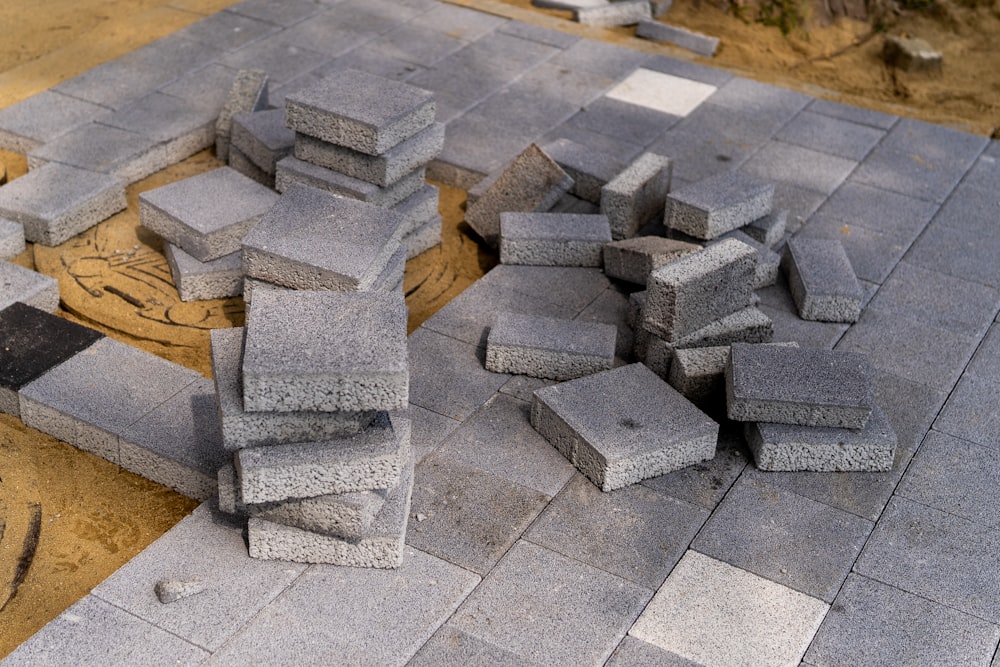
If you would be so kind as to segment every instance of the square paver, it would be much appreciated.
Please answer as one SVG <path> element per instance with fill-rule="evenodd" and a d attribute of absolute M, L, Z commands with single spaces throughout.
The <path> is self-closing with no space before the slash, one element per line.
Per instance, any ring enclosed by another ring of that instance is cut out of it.
<path fill-rule="evenodd" d="M 267 72 L 270 84 L 276 87 L 327 63 L 330 58 L 327 54 L 302 46 L 291 43 L 291 35 L 286 36 L 283 31 L 249 43 L 236 50 L 229 52 L 218 61 L 222 64 L 233 69 L 257 69 Z"/>
<path fill-rule="evenodd" d="M 973 375 L 963 377 L 955 387 L 934 424 L 936 429 L 973 442 L 996 449 L 1000 448 L 1000 402 L 1000 381 Z"/>
<path fill-rule="evenodd" d="M 612 368 L 615 355 L 617 328 L 608 324 L 498 312 L 489 334 L 486 352 L 486 367 L 495 372 L 527 375 L 562 381 L 584 376 Z"/>
<path fill-rule="evenodd" d="M 937 211 L 937 207 L 934 203 L 894 192 L 862 184 L 849 179 L 830 196 L 817 212 L 820 216 L 834 218 L 852 227 L 859 226 L 880 233 L 914 239 L 924 228 Z"/>
<path fill-rule="evenodd" d="M 848 176 L 857 165 L 857 161 L 778 141 L 773 141 L 766 144 L 741 165 L 740 170 L 755 177 L 788 183 L 801 188 L 826 194 L 832 193 Z"/>
<path fill-rule="evenodd" d="M 567 121 L 567 125 L 605 135 L 619 140 L 644 146 L 648 146 L 679 121 L 680 117 L 657 109 L 617 99 L 607 96 L 603 96 L 585 106 Z"/>
<path fill-rule="evenodd" d="M 446 664 L 470 665 L 475 664 L 502 667 L 518 667 L 524 664 L 523 660 L 515 654 L 504 650 L 445 623 L 407 664 L 410 667 L 435 667 Z"/>
<path fill-rule="evenodd" d="M 133 183 L 167 166 L 166 154 L 159 142 L 137 133 L 93 122 L 76 128 L 33 150 L 28 153 L 28 165 L 31 170 L 53 162 L 114 176 L 128 183 Z"/>
<path fill-rule="evenodd" d="M 885 134 L 884 130 L 843 119 L 837 119 L 827 115 L 805 110 L 788 123 L 776 136 L 777 140 L 851 160 L 862 160 Z"/>
<path fill-rule="evenodd" d="M 843 245 L 837 239 L 796 238 L 788 239 L 783 263 L 791 293 L 796 303 L 800 317 L 807 320 L 853 323 L 860 317 L 864 295 Z"/>
<path fill-rule="evenodd" d="M 672 116 L 685 117 L 717 90 L 716 86 L 685 78 L 643 68 L 639 68 L 605 94 L 609 98 L 653 109 Z"/>
<path fill-rule="evenodd" d="M 58 283 L 54 278 L 25 268 L 12 262 L 2 261 L 0 265 L 0 308 L 5 308 L 14 303 L 20 302 L 50 313 L 55 312 L 60 302 Z"/>
<path fill-rule="evenodd" d="M 99 119 L 109 113 L 108 108 L 51 90 L 45 90 L 33 96 L 0 110 L 0 147 L 6 150 L 24 154 L 79 126 Z"/>
<path fill-rule="evenodd" d="M 642 667 L 648 665 L 659 665 L 663 667 L 697 667 L 699 663 L 681 657 L 647 642 L 636 639 L 630 636 L 626 636 L 605 665 L 609 667 Z"/>
<path fill-rule="evenodd" d="M 946 227 L 932 223 L 922 235 L 911 246 L 906 256 L 907 261 L 925 268 L 994 287 L 1000 287 L 1000 265 L 993 260 L 995 244 L 1000 240 L 1000 233 L 994 229 L 987 232 L 970 231 Z"/>

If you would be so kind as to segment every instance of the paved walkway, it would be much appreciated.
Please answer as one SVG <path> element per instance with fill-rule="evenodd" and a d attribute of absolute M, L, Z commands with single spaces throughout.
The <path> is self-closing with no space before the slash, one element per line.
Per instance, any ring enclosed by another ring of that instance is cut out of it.
<path fill-rule="evenodd" d="M 784 285 L 762 290 L 762 307 L 775 321 L 776 339 L 868 353 L 879 372 L 877 395 L 901 437 L 893 472 L 876 474 L 764 473 L 755 470 L 737 430 L 725 426 L 715 460 L 608 494 L 600 493 L 530 427 L 526 414 L 535 381 L 484 371 L 481 338 L 493 312 L 504 308 L 617 323 L 624 334 L 625 294 L 596 270 L 498 266 L 410 336 L 413 441 L 419 461 L 404 566 L 393 572 L 257 561 L 248 558 L 241 530 L 206 503 L 12 654 L 2 664 L 498 664 L 639 665 L 838 664 L 996 665 L 1000 631 L 1000 334 L 1000 227 L 997 223 L 1000 148 L 996 142 L 932 125 L 826 102 L 681 61 L 600 43 L 430 0 L 348 0 L 326 6 L 291 0 L 277 13 L 260 0 L 249 0 L 195 25 L 193 35 L 259 35 L 219 56 L 224 65 L 269 68 L 277 98 L 333 69 L 350 66 L 409 81 L 438 93 L 440 119 L 448 122 L 448 141 L 433 175 L 467 188 L 535 140 L 564 136 L 628 159 L 648 148 L 672 156 L 681 183 L 735 168 L 775 181 L 777 205 L 791 209 L 797 234 L 841 239 L 871 299 L 860 321 L 851 327 L 799 321 Z M 203 580 L 208 590 L 170 605 L 157 602 L 152 585 L 163 578 Z"/>

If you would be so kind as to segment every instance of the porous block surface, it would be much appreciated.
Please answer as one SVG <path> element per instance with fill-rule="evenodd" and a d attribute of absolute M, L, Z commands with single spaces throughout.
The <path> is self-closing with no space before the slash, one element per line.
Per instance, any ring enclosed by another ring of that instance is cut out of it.
<path fill-rule="evenodd" d="M 24 251 L 26 249 L 24 232 L 24 227 L 21 223 L 3 218 L 0 218 L 0 260 L 7 260 L 12 258 Z"/>
<path fill-rule="evenodd" d="M 542 149 L 575 181 L 570 193 L 593 204 L 600 204 L 602 187 L 609 181 L 613 179 L 627 166 L 616 157 L 599 149 L 584 145 L 567 138 L 560 138 L 542 145 Z"/>
<path fill-rule="evenodd" d="M 0 308 L 4 308 L 16 302 L 20 302 L 48 312 L 53 312 L 57 309 L 60 300 L 57 281 L 51 277 L 31 270 L 10 262 L 2 261 L 0 265 Z"/>
<path fill-rule="evenodd" d="M 701 249 L 699 245 L 678 240 L 668 239 L 658 236 L 639 236 L 612 242 L 605 245 L 603 251 L 604 272 L 611 277 L 641 285 L 646 285 L 649 274 L 655 269 Z"/>
<path fill-rule="evenodd" d="M 303 499 L 289 499 L 285 501 L 244 506 L 246 514 L 265 521 L 327 536 L 355 540 L 360 539 L 371 531 L 373 521 L 385 504 L 390 489 L 379 489 L 342 494 L 332 494 Z M 235 482 L 235 469 L 231 467 L 233 477 Z"/>
<path fill-rule="evenodd" d="M 610 369 L 613 365 L 617 330 L 613 325 L 502 312 L 498 313 L 487 340 L 486 368 L 494 372 L 518 374 L 563 381 Z"/>
<path fill-rule="evenodd" d="M 274 175 L 277 161 L 290 154 L 294 147 L 295 133 L 284 125 L 284 114 L 282 109 L 272 109 L 270 110 L 238 114 L 233 117 L 230 143 L 266 174 Z"/>
<path fill-rule="evenodd" d="M 500 261 L 505 264 L 520 264 L 542 266 L 565 266 L 598 267 L 602 266 L 602 247 L 612 240 L 611 229 L 607 216 L 598 215 L 562 213 L 526 213 L 506 212 L 500 214 Z"/>
<path fill-rule="evenodd" d="M 531 424 L 601 490 L 609 491 L 714 457 L 719 428 L 717 424 L 642 364 L 633 364 L 537 390 L 533 396 Z"/>
<path fill-rule="evenodd" d="M 839 428 L 864 428 L 872 411 L 874 402 L 873 369 L 866 356 L 856 353 L 815 349 L 743 344 L 737 343 L 732 346 L 730 358 L 726 368 L 726 383 L 728 416 L 737 421 L 772 422 L 805 426 L 825 426 Z"/>
<path fill-rule="evenodd" d="M 240 113 L 248 113 L 260 110 L 266 109 L 268 105 L 268 84 L 269 78 L 267 72 L 261 70 L 247 69 L 242 69 L 235 75 L 216 122 L 216 156 L 224 162 L 228 160 L 233 116 Z M 237 32 L 243 32 L 244 28 L 240 26 L 233 26 Z"/>
<path fill-rule="evenodd" d="M 748 224 L 770 213 L 774 194 L 774 184 L 737 172 L 727 172 L 688 185 L 671 192 L 666 199 L 665 223 L 667 227 L 700 239 L 713 239 L 724 233 Z"/>
<path fill-rule="evenodd" d="M 294 183 L 313 187 L 346 197 L 382 206 L 391 207 L 401 202 L 424 186 L 425 169 L 414 170 L 390 186 L 382 187 L 366 181 L 346 175 L 340 172 L 313 164 L 290 155 L 283 158 L 276 164 L 275 177 L 275 188 L 280 192 L 284 192 Z"/>
<path fill-rule="evenodd" d="M 779 273 L 781 261 L 781 256 L 765 244 L 759 242 L 740 229 L 726 233 L 723 238 L 730 238 L 738 240 L 754 249 L 755 261 L 755 271 L 752 286 L 755 291 L 774 284 L 777 280 Z"/>
<path fill-rule="evenodd" d="M 239 251 L 243 236 L 252 229 L 278 200 L 278 194 L 229 167 L 217 169 L 141 193 L 139 199 L 140 224 L 182 249 L 199 261 L 207 262 Z"/>
<path fill-rule="evenodd" d="M 247 319 L 243 366 L 244 408 L 249 411 L 355 411 L 400 409 L 407 405 L 409 377 L 407 361 L 406 308 L 401 292 L 348 293 L 268 290 L 255 294 Z"/>
<path fill-rule="evenodd" d="M 785 209 L 778 209 L 742 227 L 742 231 L 759 242 L 771 248 L 784 238 L 789 211 Z"/>
<path fill-rule="evenodd" d="M 53 163 L 34 169 L 0 188 L 0 215 L 22 224 L 24 228 L 24 239 L 49 246 L 57 245 L 105 220 L 126 207 L 125 183 L 118 177 L 68 165 Z"/>
<path fill-rule="evenodd" d="M 650 19 L 652 15 L 649 2 L 640 0 L 622 0 L 615 2 L 592 6 L 581 7 L 574 9 L 574 15 L 577 21 L 585 25 L 596 27 L 610 27 L 632 25 L 636 24 L 643 20 Z"/>
<path fill-rule="evenodd" d="M 800 317 L 807 320 L 852 323 L 860 317 L 864 296 L 850 261 L 840 241 L 814 238 L 792 238 L 787 245 L 786 266 L 789 288 L 797 306 Z"/>
<path fill-rule="evenodd" d="M 199 261 L 179 247 L 167 242 L 164 246 L 164 252 L 176 287 L 182 302 L 223 298 L 238 296 L 242 293 L 243 287 L 242 256 L 238 251 L 207 262 Z"/>
<path fill-rule="evenodd" d="M 432 93 L 412 85 L 356 70 L 347 69 L 327 76 L 315 85 L 285 96 L 286 125 L 295 131 L 331 143 L 371 155 L 380 155 L 435 122 L 436 107 Z"/>
<path fill-rule="evenodd" d="M 617 240 L 633 237 L 642 226 L 663 213 L 666 197 L 670 188 L 672 172 L 672 162 L 670 158 L 650 152 L 641 155 L 601 188 L 600 211 L 610 219 L 613 238 Z"/>

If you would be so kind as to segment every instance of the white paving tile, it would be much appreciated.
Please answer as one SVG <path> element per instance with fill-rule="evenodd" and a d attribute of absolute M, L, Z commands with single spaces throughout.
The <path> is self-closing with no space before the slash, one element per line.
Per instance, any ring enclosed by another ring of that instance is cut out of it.
<path fill-rule="evenodd" d="M 686 116 L 717 90 L 715 86 L 643 68 L 639 68 L 607 93 L 606 97 L 656 110 L 665 113 L 682 117 Z"/>

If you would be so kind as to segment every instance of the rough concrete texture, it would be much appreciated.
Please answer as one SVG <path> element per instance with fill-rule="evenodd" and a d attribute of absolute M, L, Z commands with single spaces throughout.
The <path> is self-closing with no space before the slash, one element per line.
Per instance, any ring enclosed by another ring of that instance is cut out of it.
<path fill-rule="evenodd" d="M 756 263 L 754 249 L 738 240 L 727 239 L 653 270 L 649 275 L 647 286 L 647 298 L 644 310 L 644 326 L 668 342 L 676 341 L 704 327 L 721 318 L 747 307 L 751 304 Z"/>
<path fill-rule="evenodd" d="M 714 457 L 718 433 L 718 425 L 642 364 L 633 364 L 537 390 L 533 395 L 531 425 L 596 485 L 606 492 Z"/>
<path fill-rule="evenodd" d="M 180 248 L 166 241 L 164 245 L 164 253 L 181 300 L 187 302 L 192 301 L 232 297 L 242 295 L 243 285 L 242 258 L 240 253 L 236 252 L 208 262 L 200 262 Z"/>
<path fill-rule="evenodd" d="M 801 318 L 816 321 L 854 323 L 861 315 L 864 295 L 843 245 L 838 239 L 794 238 L 788 241 L 785 259 L 785 266 L 789 287 Z"/>
<path fill-rule="evenodd" d="M 574 16 L 577 21 L 585 25 L 596 27 L 611 27 L 633 25 L 643 20 L 651 18 L 651 8 L 648 0 L 618 0 L 604 5 L 581 7 L 574 9 Z"/>
<path fill-rule="evenodd" d="M 756 241 L 769 247 L 773 247 L 784 239 L 789 211 L 786 209 L 778 209 L 742 227 L 741 230 Z"/>
<path fill-rule="evenodd" d="M 0 110 L 0 148 L 21 154 L 25 154 L 66 132 L 84 124 L 100 119 L 109 113 L 108 108 L 50 90 L 47 90 Z"/>
<path fill-rule="evenodd" d="M 435 123 L 379 155 L 371 155 L 298 133 L 295 140 L 294 156 L 299 159 L 383 187 L 392 186 L 415 170 L 423 167 L 441 153 L 445 140 L 445 124 Z"/>
<path fill-rule="evenodd" d="M 710 399 L 724 399 L 725 382 L 724 377 L 730 349 L 729 345 L 679 349 L 674 350 L 667 381 L 684 396 L 697 404 L 702 404 Z M 775 343 L 773 345 L 798 347 L 798 342 Z"/>
<path fill-rule="evenodd" d="M 394 211 L 404 216 L 405 220 L 402 229 L 404 238 L 428 222 L 439 214 L 439 189 L 435 186 L 425 183 L 420 189 L 396 205 L 392 207 Z"/>
<path fill-rule="evenodd" d="M 218 110 L 203 101 L 193 102 L 160 92 L 154 92 L 141 97 L 100 120 L 102 124 L 136 133 L 156 142 L 159 147 L 160 167 L 178 162 L 214 144 L 215 140 L 215 127 Z"/>
<path fill-rule="evenodd" d="M 243 236 L 254 228 L 279 198 L 274 192 L 229 167 L 223 167 L 141 193 L 139 197 L 139 211 L 141 224 L 183 250 L 199 261 L 206 262 L 240 251 Z"/>
<path fill-rule="evenodd" d="M 795 425 L 861 429 L 866 425 L 874 405 L 873 368 L 865 355 L 847 352 L 736 343 L 732 347 L 726 370 L 727 409 L 729 418 L 738 421 L 774 422 Z"/>
<path fill-rule="evenodd" d="M 750 223 L 771 213 L 775 185 L 732 170 L 674 190 L 667 196 L 664 222 L 667 227 L 700 239 L 709 240 Z"/>
<path fill-rule="evenodd" d="M 403 244 L 406 248 L 406 259 L 409 260 L 434 247 L 441 244 L 441 233 L 443 220 L 441 215 L 436 215 L 418 228 L 413 231 L 403 239 Z"/>
<path fill-rule="evenodd" d="M 286 96 L 285 106 L 287 126 L 299 133 L 373 156 L 382 154 L 431 125 L 435 121 L 436 109 L 433 93 L 411 85 L 356 70 L 346 69 L 329 75 L 314 85 Z"/>
<path fill-rule="evenodd" d="M 299 159 L 293 156 L 288 156 L 276 163 L 275 188 L 282 193 L 293 184 L 300 184 L 331 192 L 338 195 L 381 206 L 390 207 L 400 203 L 423 187 L 425 183 L 425 168 L 420 168 L 413 171 L 388 187 L 382 187 Z"/>
<path fill-rule="evenodd" d="M 601 188 L 600 207 L 602 213 L 608 216 L 611 224 L 613 239 L 619 240 L 635 236 L 638 230 L 663 212 L 667 194 L 670 189 L 673 163 L 670 158 L 650 152 L 645 152 Z"/>
<path fill-rule="evenodd" d="M 627 165 L 615 157 L 598 149 L 586 146 L 566 138 L 560 138 L 544 144 L 541 148 L 575 181 L 569 193 L 595 205 L 600 205 L 601 190 L 606 183 L 615 178 Z"/>
<path fill-rule="evenodd" d="M 24 233 L 24 228 L 21 223 L 10 220 L 4 218 L 0 218 L 0 260 L 8 260 L 21 253 L 26 249 Z"/>
<path fill-rule="evenodd" d="M 748 423 L 745 427 L 745 436 L 758 469 L 770 471 L 809 471 L 824 472 L 841 471 L 884 472 L 892 469 L 897 442 L 897 438 L 890 421 L 883 411 L 876 406 L 864 427 L 860 429 L 800 426 L 772 423 Z"/>
<path fill-rule="evenodd" d="M 755 269 L 752 288 L 756 290 L 775 284 L 779 274 L 781 262 L 781 256 L 767 245 L 759 242 L 739 229 L 725 234 L 722 238 L 732 238 L 744 243 L 755 250 Z"/>
<path fill-rule="evenodd" d="M 285 191 L 256 227 L 243 238 L 243 267 L 246 276 L 286 287 L 305 290 L 318 289 L 348 291 L 369 289 L 379 277 L 398 248 L 405 218 L 397 213 L 378 206 L 342 197 L 306 186 L 294 185 Z"/>
<path fill-rule="evenodd" d="M 228 166 L 241 174 L 266 187 L 274 190 L 275 182 L 274 175 L 270 175 L 251 161 L 239 148 L 234 145 L 230 145 L 228 151 Z"/>
<path fill-rule="evenodd" d="M 268 108 L 268 74 L 260 70 L 240 70 L 234 80 L 216 122 L 216 156 L 220 161 L 227 162 L 229 150 L 232 122 L 232 117 L 239 113 L 250 113 Z"/>
<path fill-rule="evenodd" d="M 251 305 L 254 293 L 261 290 L 294 291 L 290 288 L 273 284 L 265 281 L 247 276 L 243 277 L 243 292 L 242 294 L 245 305 L 247 308 Z"/>
<path fill-rule="evenodd" d="M 532 144 L 508 165 L 477 200 L 467 208 L 465 220 L 476 233 L 491 245 L 497 247 L 499 243 L 500 213 L 505 212 L 537 212 L 549 210 L 572 186 L 572 178 L 556 163 L 536 145 Z"/>
<path fill-rule="evenodd" d="M 602 267 L 602 247 L 612 240 L 611 228 L 607 216 L 600 214 L 595 215 L 556 213 L 534 213 L 504 212 L 500 215 L 500 263 L 542 266 Z"/>
<path fill-rule="evenodd" d="M 247 412 L 243 406 L 241 374 L 244 328 L 229 328 L 211 330 L 212 371 L 215 383 L 223 445 L 228 450 L 293 442 L 319 441 L 356 433 L 368 426 L 376 416 L 376 411 L 344 412 L 322 412 L 310 411 L 288 412 Z"/>
<path fill-rule="evenodd" d="M 883 59 L 891 66 L 908 72 L 929 72 L 940 73 L 943 63 L 943 56 L 941 52 L 936 50 L 925 40 L 915 37 L 903 35 L 888 35 L 885 40 L 883 48 Z"/>
<path fill-rule="evenodd" d="M 401 409 L 407 405 L 409 379 L 406 337 L 406 308 L 401 292 L 351 293 L 265 290 L 255 294 L 247 319 L 243 366 L 244 408 L 248 411 L 353 411 Z"/>
<path fill-rule="evenodd" d="M 29 152 L 27 156 L 29 170 L 35 170 L 49 163 L 59 163 L 114 176 L 131 184 L 167 166 L 167 155 L 161 143 L 137 133 L 97 123 L 90 123 L 63 134 L 52 141 Z"/>
<path fill-rule="evenodd" d="M 62 164 L 52 163 L 34 169 L 0 188 L 0 215 L 23 225 L 23 237 L 28 241 L 49 246 L 57 245 L 105 220 L 126 207 L 125 183 L 117 177 Z"/>
<path fill-rule="evenodd" d="M 409 456 L 410 425 L 407 419 L 391 419 L 383 412 L 364 432 L 321 442 L 295 443 L 239 450 L 235 457 L 235 464 L 242 502 L 249 505 L 389 488 L 396 487 Z"/>
<path fill-rule="evenodd" d="M 617 331 L 613 325 L 502 312 L 497 314 L 487 340 L 486 368 L 494 372 L 516 374 L 562 381 L 576 378 L 613 368 Z"/>
<path fill-rule="evenodd" d="M 0 264 L 0 308 L 5 308 L 14 303 L 18 302 L 26 304 L 47 312 L 54 312 L 58 307 L 60 298 L 59 294 L 58 283 L 55 279 L 3 260 Z"/>
<path fill-rule="evenodd" d="M 233 116 L 230 143 L 259 168 L 271 176 L 275 175 L 275 165 L 279 160 L 292 153 L 295 140 L 295 132 L 284 126 L 284 113 L 280 108 L 270 110 L 237 114 Z"/>
<path fill-rule="evenodd" d="M 758 308 L 753 306 L 739 310 L 712 322 L 704 327 L 670 344 L 677 349 L 723 345 L 734 342 L 755 343 L 766 343 L 771 341 L 773 334 L 773 323 L 770 317 Z"/>
<path fill-rule="evenodd" d="M 636 36 L 653 41 L 671 44 L 691 51 L 700 55 L 709 57 L 713 56 L 720 42 L 719 38 L 692 31 L 682 27 L 651 20 L 641 20 L 637 28 Z"/>
<path fill-rule="evenodd" d="M 701 249 L 701 245 L 655 236 L 640 236 L 605 244 L 603 251 L 603 263 L 605 275 L 640 285 L 646 285 L 650 273 L 660 267 Z"/>

